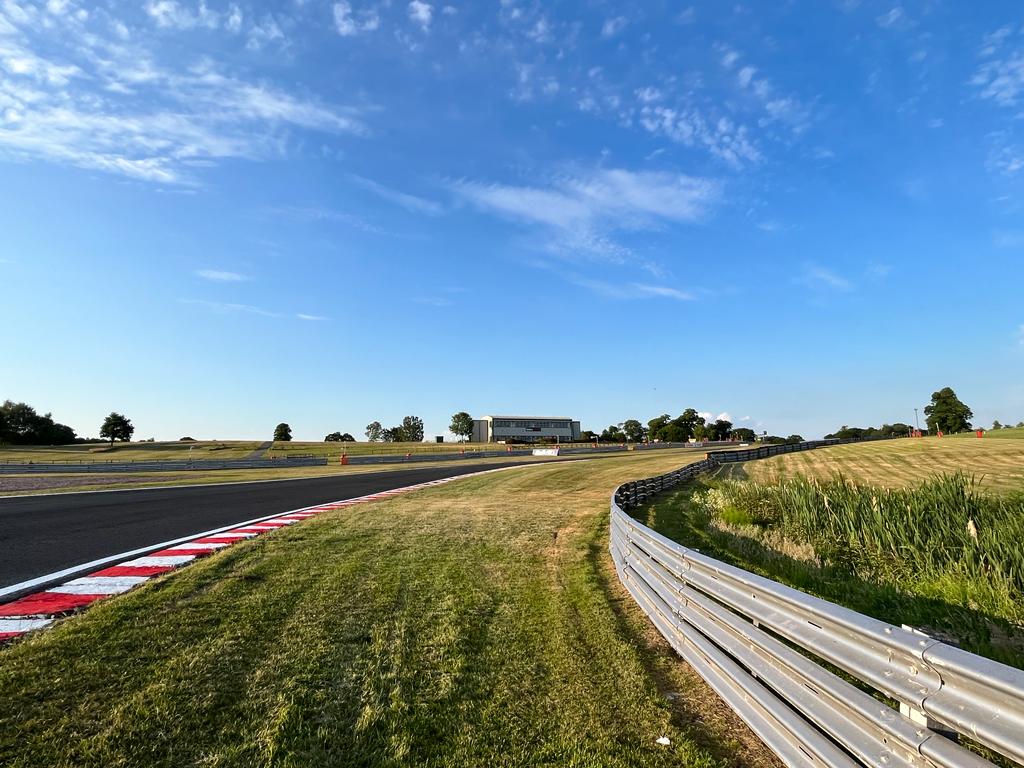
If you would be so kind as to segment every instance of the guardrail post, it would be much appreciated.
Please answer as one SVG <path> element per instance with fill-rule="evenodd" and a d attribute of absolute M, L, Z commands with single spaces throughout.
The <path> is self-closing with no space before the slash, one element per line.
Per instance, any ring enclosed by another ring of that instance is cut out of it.
<path fill-rule="evenodd" d="M 916 724 L 922 726 L 959 744 L 959 734 L 938 721 L 930 717 L 926 713 L 914 706 L 900 701 L 899 706 L 900 713 Z M 909 625 L 903 624 L 902 628 L 918 636 L 931 637 L 925 633 Z M 947 642 L 947 644 L 957 645 L 956 640 Z"/>

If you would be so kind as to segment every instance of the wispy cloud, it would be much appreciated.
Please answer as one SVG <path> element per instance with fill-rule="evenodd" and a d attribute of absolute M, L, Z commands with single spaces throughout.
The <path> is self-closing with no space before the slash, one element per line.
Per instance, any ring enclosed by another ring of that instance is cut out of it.
<path fill-rule="evenodd" d="M 695 300 L 694 295 L 687 291 L 668 285 L 660 285 L 629 282 L 622 283 L 588 277 L 580 274 L 570 273 L 562 276 L 569 282 L 604 298 L 623 301 L 660 298 L 686 302 Z"/>
<path fill-rule="evenodd" d="M 601 169 L 587 173 L 560 176 L 544 187 L 461 181 L 453 184 L 452 189 L 463 199 L 481 209 L 507 218 L 540 226 L 553 236 L 551 244 L 556 248 L 595 254 L 618 259 L 624 258 L 628 251 L 610 239 L 615 231 L 652 229 L 667 223 L 692 222 L 702 219 L 719 198 L 721 185 L 714 180 L 664 172 Z"/>
<path fill-rule="evenodd" d="M 271 318 L 291 318 L 306 321 L 321 321 L 330 319 L 323 316 L 304 313 L 289 313 L 269 310 L 257 306 L 238 303 L 220 302 L 196 299 L 178 299 L 178 303 L 201 307 L 211 312 L 224 315 L 239 314 L 254 315 Z"/>
<path fill-rule="evenodd" d="M 283 317 L 280 313 L 274 312 L 255 306 L 237 303 L 218 302 L 198 299 L 178 299 L 179 303 L 202 307 L 218 314 L 250 314 L 268 317 Z"/>
<path fill-rule="evenodd" d="M 417 196 L 388 187 L 370 179 L 352 173 L 349 178 L 359 186 L 371 192 L 382 199 L 400 206 L 411 212 L 434 215 L 441 213 L 443 209 L 440 203 L 426 198 Z"/>
<path fill-rule="evenodd" d="M 380 18 L 376 10 L 368 10 L 356 13 L 350 3 L 343 0 L 333 4 L 333 15 L 336 29 L 339 35 L 346 37 L 351 37 L 366 32 L 372 32 L 380 27 Z"/>
<path fill-rule="evenodd" d="M 851 281 L 835 272 L 815 263 L 806 263 L 798 281 L 813 288 L 820 289 L 827 289 L 835 291 L 851 291 L 854 286 Z"/>
<path fill-rule="evenodd" d="M 618 16 L 616 17 L 607 19 L 602 25 L 601 34 L 603 38 L 611 38 L 616 36 L 624 30 L 628 23 L 626 16 Z"/>
<path fill-rule="evenodd" d="M 209 269 L 196 270 L 196 275 L 206 280 L 213 282 L 223 282 L 227 283 L 234 282 L 243 282 L 251 280 L 249 276 L 234 272 Z"/>
<path fill-rule="evenodd" d="M 1005 28 L 986 36 L 981 55 L 984 60 L 971 79 L 971 84 L 976 87 L 981 98 L 990 100 L 1003 107 L 1016 107 L 1021 101 L 1024 90 L 1024 50 L 1019 48 L 1007 50 L 1007 41 L 1010 36 L 1009 30 Z"/>
<path fill-rule="evenodd" d="M 360 110 L 327 105 L 301 95 L 301 89 L 282 90 L 263 82 L 251 82 L 206 59 L 167 68 L 155 60 L 150 50 L 111 34 L 107 20 L 65 13 L 47 27 L 30 14 L 9 15 L 10 2 L 0 17 L 9 30 L 0 27 L 0 67 L 9 73 L 0 79 L 0 153 L 19 158 L 44 159 L 163 184 L 195 184 L 195 167 L 225 158 L 261 159 L 286 151 L 286 130 L 296 128 L 333 134 L 365 134 Z M 145 6 L 155 23 L 171 27 L 183 24 L 212 24 L 216 14 L 203 4 L 188 7 L 166 0 Z M 74 47 L 53 44 L 58 36 L 79 41 Z"/>

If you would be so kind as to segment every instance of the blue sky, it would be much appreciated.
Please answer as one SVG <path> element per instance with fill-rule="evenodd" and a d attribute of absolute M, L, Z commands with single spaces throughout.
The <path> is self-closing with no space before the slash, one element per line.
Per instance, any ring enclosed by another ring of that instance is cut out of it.
<path fill-rule="evenodd" d="M 89 436 L 114 408 L 134 419 L 138 437 L 263 438 L 283 419 L 301 440 L 419 413 L 430 435 L 444 433 L 452 412 L 568 415 L 593 428 L 691 407 L 772 433 L 818 436 L 841 425 L 909 421 L 935 389 L 952 385 L 983 422 L 1024 420 L 1024 219 L 1024 22 L 1018 4 L 937 2 L 621 3 L 291 1 L 276 3 L 169 0 L 102 2 L 0 0 L 0 321 L 4 325 L 0 396 L 30 402 Z"/>

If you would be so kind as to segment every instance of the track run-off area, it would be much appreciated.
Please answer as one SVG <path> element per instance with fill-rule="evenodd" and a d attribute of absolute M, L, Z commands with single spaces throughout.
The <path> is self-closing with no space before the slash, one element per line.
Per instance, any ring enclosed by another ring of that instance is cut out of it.
<path fill-rule="evenodd" d="M 432 467 L 336 476 L 173 487 L 25 496 L 0 498 L 0 591 L 87 563 L 253 519 L 328 502 L 347 499 L 459 475 L 516 465 L 511 463 Z"/>

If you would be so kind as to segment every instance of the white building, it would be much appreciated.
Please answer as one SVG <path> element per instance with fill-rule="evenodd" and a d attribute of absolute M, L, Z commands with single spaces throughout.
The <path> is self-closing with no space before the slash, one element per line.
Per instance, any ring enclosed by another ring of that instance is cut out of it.
<path fill-rule="evenodd" d="M 525 443 L 536 442 L 571 442 L 579 440 L 581 432 L 580 422 L 563 417 L 485 416 L 479 419 L 474 420 L 473 441 L 486 443 L 495 442 Z"/>

